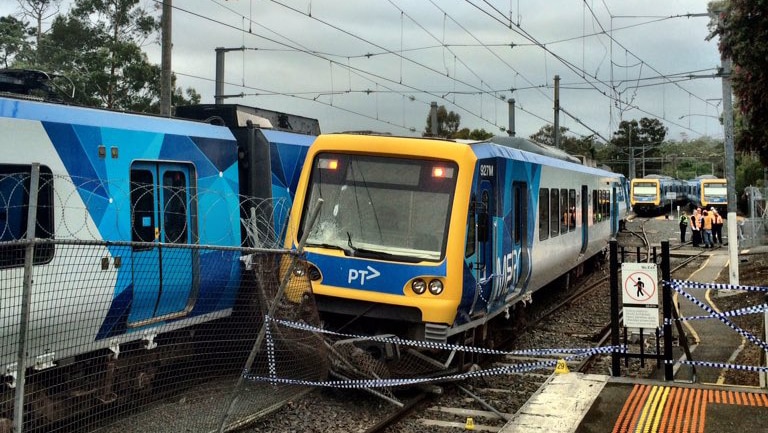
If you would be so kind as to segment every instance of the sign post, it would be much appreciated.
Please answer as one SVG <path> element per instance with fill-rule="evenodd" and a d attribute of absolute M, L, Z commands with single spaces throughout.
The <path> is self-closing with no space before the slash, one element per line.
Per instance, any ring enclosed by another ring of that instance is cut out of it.
<path fill-rule="evenodd" d="M 623 318 L 625 327 L 647 328 L 654 329 L 659 328 L 659 298 L 657 265 L 653 263 L 622 263 L 621 268 Z"/>

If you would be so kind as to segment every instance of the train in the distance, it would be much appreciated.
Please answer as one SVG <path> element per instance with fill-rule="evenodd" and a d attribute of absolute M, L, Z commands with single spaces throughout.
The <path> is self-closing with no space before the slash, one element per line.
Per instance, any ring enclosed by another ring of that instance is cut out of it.
<path fill-rule="evenodd" d="M 727 183 L 726 179 L 711 175 L 701 175 L 687 182 L 687 196 L 692 210 L 698 207 L 705 209 L 715 208 L 719 214 L 725 216 L 727 213 Z"/>
<path fill-rule="evenodd" d="M 633 211 L 638 215 L 645 216 L 658 214 L 673 211 L 674 207 L 685 203 L 688 199 L 687 186 L 686 182 L 669 176 L 657 175 L 647 175 L 641 178 L 635 178 L 630 181 L 630 203 Z"/>
<path fill-rule="evenodd" d="M 484 332 L 491 319 L 500 315 L 514 315 L 514 307 L 530 300 L 533 293 L 562 276 L 579 271 L 593 257 L 604 251 L 628 212 L 627 182 L 623 175 L 520 149 L 515 143 L 524 139 L 504 137 L 489 141 L 465 143 L 448 140 L 343 134 L 320 135 L 310 148 L 297 188 L 285 246 L 294 247 L 305 236 L 306 269 L 322 319 L 329 330 L 364 335 L 390 335 L 435 343 L 470 341 Z M 309 215 L 319 206 L 315 223 L 309 227 Z M 398 352 L 383 350 L 384 357 Z"/>
<path fill-rule="evenodd" d="M 290 206 L 258 206 L 263 200 L 291 199 L 306 152 L 320 131 L 317 120 L 238 105 L 180 107 L 178 115 L 203 121 L 134 114 L 48 102 L 33 92 L 24 92 L 26 79 L 45 81 L 46 73 L 31 71 L 0 71 L 0 149 L 0 287 L 3 293 L 0 320 L 0 362 L 3 383 L 0 387 L 0 425 L 8 425 L 13 417 L 15 387 L 20 375 L 18 345 L 20 332 L 25 332 L 24 371 L 33 402 L 27 404 L 29 420 L 39 427 L 85 411 L 108 406 L 125 394 L 146 392 L 157 385 L 162 367 L 176 359 L 195 360 L 188 351 L 202 327 L 233 315 L 245 285 L 241 246 L 256 246 L 243 221 L 252 216 L 270 225 L 261 229 L 281 239 Z M 32 282 L 29 309 L 24 307 L 25 246 L 29 221 L 35 221 L 34 239 L 50 242 L 36 245 L 28 273 Z M 231 330 L 224 327 L 222 335 L 210 341 L 231 341 Z M 32 196 L 38 212 L 31 215 Z"/>

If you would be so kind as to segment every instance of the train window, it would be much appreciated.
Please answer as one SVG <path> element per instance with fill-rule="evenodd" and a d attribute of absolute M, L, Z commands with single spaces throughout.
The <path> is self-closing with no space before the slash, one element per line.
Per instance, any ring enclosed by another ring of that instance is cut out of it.
<path fill-rule="evenodd" d="M 5 242 L 25 239 L 29 209 L 29 195 L 32 169 L 31 165 L 0 164 L 0 240 Z M 40 166 L 40 173 L 37 202 L 35 238 L 44 239 L 49 239 L 54 237 L 53 183 L 52 174 L 48 167 Z M 9 244 L 0 247 L 0 268 L 16 267 L 23 266 L 26 246 Z M 54 252 L 53 244 L 37 244 L 34 251 L 34 265 L 51 262 Z"/>
<path fill-rule="evenodd" d="M 468 221 L 467 238 L 465 249 L 465 257 L 471 257 L 475 252 L 476 233 L 475 228 L 476 218 L 475 213 L 476 207 L 475 202 L 476 198 L 474 193 L 471 198 L 469 209 Z"/>
<path fill-rule="evenodd" d="M 551 189 L 550 200 L 551 205 L 550 214 L 550 233 L 551 237 L 555 237 L 559 234 L 560 228 L 559 222 L 560 222 L 559 197 L 559 190 L 555 188 Z"/>
<path fill-rule="evenodd" d="M 132 169 L 130 177 L 131 186 L 130 190 L 132 209 L 132 240 L 135 242 L 153 242 L 155 238 L 155 228 L 157 226 L 154 220 L 155 215 L 154 208 L 155 201 L 154 184 L 154 176 L 152 171 L 144 169 Z"/>
<path fill-rule="evenodd" d="M 561 222 L 561 233 L 567 232 L 572 220 L 572 216 L 568 204 L 568 193 L 567 189 L 560 189 L 560 209 L 562 217 Z"/>
<path fill-rule="evenodd" d="M 164 242 L 177 243 L 185 244 L 189 242 L 187 232 L 187 182 L 185 173 L 183 171 L 169 170 L 163 174 L 163 222 Z"/>
<path fill-rule="evenodd" d="M 539 239 L 544 240 L 549 238 L 549 217 L 550 213 L 549 208 L 549 188 L 540 188 L 539 193 Z"/>
<path fill-rule="evenodd" d="M 571 231 L 575 230 L 576 224 L 576 192 L 573 188 L 568 191 L 569 196 L 568 201 L 568 207 L 571 217 L 569 230 Z"/>

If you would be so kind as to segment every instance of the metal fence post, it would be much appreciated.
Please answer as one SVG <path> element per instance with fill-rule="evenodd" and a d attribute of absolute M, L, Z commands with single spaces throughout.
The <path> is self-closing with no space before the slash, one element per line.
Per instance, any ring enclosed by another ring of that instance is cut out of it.
<path fill-rule="evenodd" d="M 666 240 L 661 242 L 662 252 L 662 259 L 661 263 L 663 287 L 663 322 L 664 344 L 664 372 L 665 380 L 670 381 L 674 379 L 673 368 L 672 329 L 672 292 L 671 283 L 670 248 L 669 241 Z"/>
<path fill-rule="evenodd" d="M 14 400 L 14 432 L 23 432 L 26 359 L 26 340 L 30 311 L 34 257 L 36 218 L 37 214 L 40 167 L 40 163 L 33 163 L 31 167 L 30 180 L 26 237 L 27 243 L 25 251 L 23 286 L 19 327 L 18 346 L 16 369 L 16 386 Z"/>
<path fill-rule="evenodd" d="M 617 243 L 615 238 L 610 241 L 610 278 L 611 330 L 611 343 L 614 347 L 611 355 L 612 364 L 611 371 L 612 376 L 617 377 L 620 375 L 620 357 L 615 348 L 618 347 L 620 341 L 619 328 L 619 279 L 618 275 L 619 269 Z"/>

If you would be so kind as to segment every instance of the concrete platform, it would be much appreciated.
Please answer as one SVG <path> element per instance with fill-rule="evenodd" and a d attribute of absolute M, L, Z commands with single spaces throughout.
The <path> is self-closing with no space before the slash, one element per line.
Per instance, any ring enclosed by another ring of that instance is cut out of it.
<path fill-rule="evenodd" d="M 626 433 L 630 432 L 721 433 L 742 431 L 768 433 L 768 393 L 765 389 L 721 385 L 718 379 L 722 371 L 717 368 L 697 368 L 695 376 L 689 366 L 675 368 L 675 381 L 663 381 L 663 375 L 649 379 L 642 379 L 570 373 L 552 376 L 501 431 L 505 433 Z M 692 360 L 726 363 L 741 343 L 741 337 L 732 329 L 717 320 L 698 320 L 685 323 L 685 330 L 691 344 Z M 675 250 L 673 254 L 692 255 L 705 251 L 705 261 L 687 280 L 701 283 L 713 283 L 728 264 L 728 247 L 711 249 L 694 248 L 688 243 Z M 682 317 L 705 314 L 702 309 L 683 297 L 676 295 L 674 301 Z M 649 224 L 660 238 L 674 240 L 676 225 L 662 219 Z M 700 301 L 718 295 L 705 289 L 689 288 L 685 291 Z M 759 247 L 740 251 L 741 256 L 766 248 Z M 675 347 L 675 359 L 682 358 L 681 348 Z"/>
<path fill-rule="evenodd" d="M 499 432 L 506 433 L 579 433 L 636 432 L 721 433 L 742 431 L 768 433 L 768 393 L 758 389 L 715 386 L 626 379 L 576 373 L 553 376 L 536 394 Z"/>

